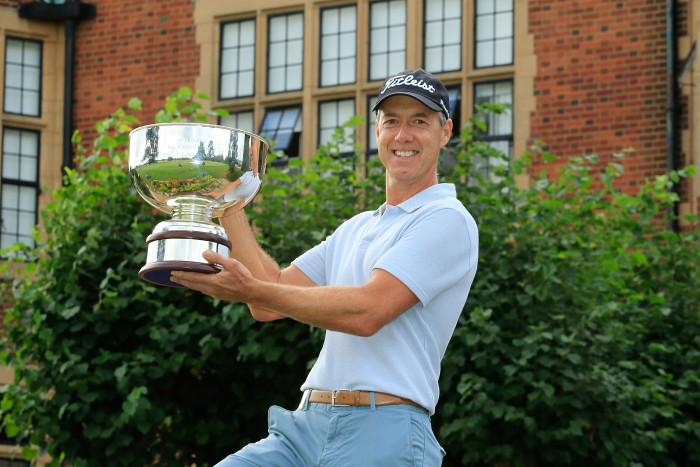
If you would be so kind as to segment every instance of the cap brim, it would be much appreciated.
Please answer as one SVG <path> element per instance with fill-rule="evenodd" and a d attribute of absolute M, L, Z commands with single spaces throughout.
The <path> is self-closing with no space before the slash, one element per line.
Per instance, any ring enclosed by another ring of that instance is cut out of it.
<path fill-rule="evenodd" d="M 397 95 L 405 95 L 416 99 L 425 105 L 432 110 L 439 112 L 444 112 L 443 108 L 438 104 L 434 102 L 422 95 L 414 93 L 402 91 L 398 91 L 383 96 L 377 101 L 373 109 L 374 112 L 376 112 L 383 101 L 390 97 Z"/>

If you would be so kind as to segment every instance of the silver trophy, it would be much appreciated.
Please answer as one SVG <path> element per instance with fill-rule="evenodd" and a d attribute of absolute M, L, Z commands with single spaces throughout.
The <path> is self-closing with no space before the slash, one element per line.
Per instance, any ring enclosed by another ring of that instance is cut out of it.
<path fill-rule="evenodd" d="M 209 263 L 201 257 L 204 251 L 212 250 L 228 258 L 231 242 L 223 228 L 211 221 L 230 207 L 244 208 L 259 191 L 265 172 L 268 144 L 259 136 L 242 130 L 215 125 L 194 123 L 165 123 L 143 126 L 130 132 L 129 172 L 132 182 L 140 196 L 155 208 L 172 215 L 171 219 L 159 223 L 147 240 L 147 262 L 139 272 L 141 278 L 152 283 L 173 287 L 182 287 L 170 281 L 170 272 L 176 270 L 215 273 L 223 269 L 218 265 Z"/>

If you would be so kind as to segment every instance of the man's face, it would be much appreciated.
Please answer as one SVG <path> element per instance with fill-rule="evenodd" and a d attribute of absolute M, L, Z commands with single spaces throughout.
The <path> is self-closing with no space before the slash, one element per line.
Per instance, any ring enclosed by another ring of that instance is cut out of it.
<path fill-rule="evenodd" d="M 396 95 L 386 99 L 379 108 L 376 126 L 376 132 L 379 156 L 387 171 L 387 187 L 408 188 L 415 193 L 437 183 L 436 169 L 440 150 L 449 140 L 452 128 L 452 121 L 448 120 L 444 126 L 440 125 L 439 114 L 412 97 L 403 95 Z"/>

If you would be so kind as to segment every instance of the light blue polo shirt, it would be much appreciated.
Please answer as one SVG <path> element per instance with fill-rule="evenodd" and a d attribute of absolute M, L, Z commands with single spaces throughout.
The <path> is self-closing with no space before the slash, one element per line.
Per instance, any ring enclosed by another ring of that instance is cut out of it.
<path fill-rule="evenodd" d="M 292 262 L 317 285 L 359 286 L 367 282 L 374 268 L 386 270 L 400 280 L 421 300 L 369 338 L 327 330 L 321 353 L 301 389 L 344 389 L 383 392 L 411 399 L 434 413 L 439 394 L 438 381 L 441 361 L 467 297 L 477 269 L 478 247 L 478 231 L 474 219 L 457 199 L 454 184 L 438 184 L 423 191 L 398 206 L 387 206 L 383 214 L 381 208 L 359 214 L 343 224 L 324 241 Z"/>

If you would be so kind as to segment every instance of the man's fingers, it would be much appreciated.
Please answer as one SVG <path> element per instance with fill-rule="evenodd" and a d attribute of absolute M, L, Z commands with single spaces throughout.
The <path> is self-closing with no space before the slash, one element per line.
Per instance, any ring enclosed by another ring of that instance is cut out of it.
<path fill-rule="evenodd" d="M 176 270 L 171 272 L 171 279 L 172 281 L 191 288 L 194 286 L 200 285 L 209 282 L 209 278 L 210 274 L 200 273 L 195 272 L 179 271 Z"/>
<path fill-rule="evenodd" d="M 211 274 L 205 273 L 185 271 L 172 271 L 170 277 L 172 282 L 179 284 L 190 289 L 198 291 L 218 299 L 225 299 L 238 301 L 243 298 L 240 288 L 242 283 L 246 280 L 251 277 L 249 272 L 237 260 L 223 256 L 213 251 L 208 250 L 202 253 L 202 256 L 208 263 L 222 265 L 224 269 L 220 272 Z"/>
<path fill-rule="evenodd" d="M 202 291 L 203 287 L 213 285 L 216 280 L 217 273 L 215 274 L 185 271 L 181 270 L 175 270 L 171 272 L 171 280 L 177 283 L 193 289 Z M 211 250 L 207 250 L 201 254 L 208 263 L 221 265 L 226 270 L 231 271 L 234 264 L 235 260 L 226 257 Z"/>
<path fill-rule="evenodd" d="M 221 266 L 228 271 L 234 271 L 238 262 L 238 261 L 232 258 L 226 257 L 222 255 L 211 250 L 206 250 L 202 255 L 204 259 L 213 264 L 217 264 Z"/>
<path fill-rule="evenodd" d="M 207 260 L 209 262 L 223 265 L 223 260 L 228 259 L 221 255 L 211 250 L 207 250 L 202 253 L 203 258 Z"/>

